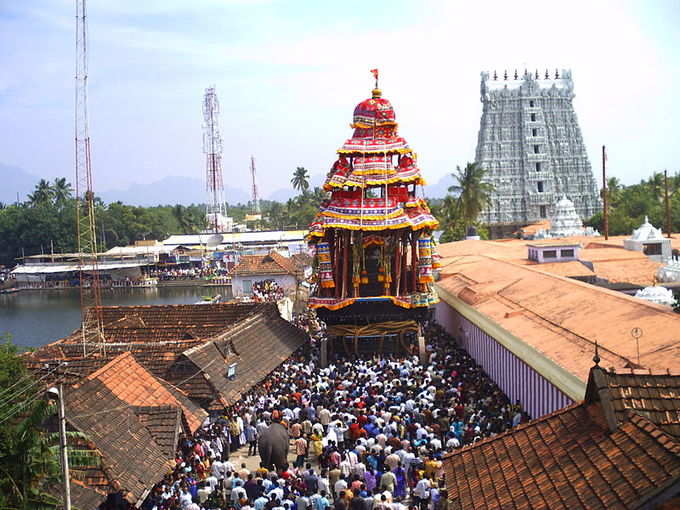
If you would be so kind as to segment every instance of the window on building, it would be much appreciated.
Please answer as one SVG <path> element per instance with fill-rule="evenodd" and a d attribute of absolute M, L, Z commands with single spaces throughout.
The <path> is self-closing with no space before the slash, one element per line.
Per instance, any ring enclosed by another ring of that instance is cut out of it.
<path fill-rule="evenodd" d="M 535 106 L 535 102 L 534 100 L 530 100 L 529 105 L 530 107 L 534 107 Z"/>
<path fill-rule="evenodd" d="M 243 291 L 244 295 L 248 295 L 252 294 L 252 280 L 243 280 Z"/>
<path fill-rule="evenodd" d="M 532 136 L 534 137 L 538 136 L 538 129 L 536 128 L 532 128 Z"/>
<path fill-rule="evenodd" d="M 557 250 L 547 250 L 543 251 L 543 259 L 552 259 L 557 258 Z M 543 207 L 545 206 L 540 206 Z"/>
<path fill-rule="evenodd" d="M 530 116 L 531 121 L 536 121 L 536 115 L 535 113 L 531 113 Z"/>
<path fill-rule="evenodd" d="M 538 145 L 534 145 L 533 147 L 535 155 L 536 154 L 538 154 L 540 150 L 540 146 Z"/>
<path fill-rule="evenodd" d="M 541 164 L 540 162 L 536 162 L 535 164 L 535 168 L 537 172 L 540 172 L 541 170 Z"/>
<path fill-rule="evenodd" d="M 546 206 L 542 205 L 539 209 L 539 214 L 541 218 L 546 218 L 547 214 L 546 213 Z"/>
<path fill-rule="evenodd" d="M 574 257 L 574 249 L 562 249 L 560 252 L 561 257 L 566 258 L 570 258 Z"/>
<path fill-rule="evenodd" d="M 542 181 L 537 181 L 537 191 L 540 193 L 544 192 L 544 182 Z"/>
<path fill-rule="evenodd" d="M 236 375 L 236 373 L 237 363 L 232 363 L 228 366 L 227 371 L 227 378 L 231 380 L 235 379 Z"/>
<path fill-rule="evenodd" d="M 648 244 L 644 244 L 643 247 L 643 251 L 645 255 L 661 255 L 662 253 L 662 247 L 661 243 L 650 243 Z"/>

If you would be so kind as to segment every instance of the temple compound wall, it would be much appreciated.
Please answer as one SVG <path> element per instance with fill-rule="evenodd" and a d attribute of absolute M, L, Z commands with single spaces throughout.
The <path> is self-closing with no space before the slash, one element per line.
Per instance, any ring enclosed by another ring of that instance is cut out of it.
<path fill-rule="evenodd" d="M 484 330 L 493 330 L 493 325 L 467 318 L 460 311 L 443 301 L 435 306 L 435 320 L 458 340 L 459 345 L 477 362 L 513 403 L 518 400 L 525 411 L 533 418 L 538 418 L 569 405 L 575 401 L 582 399 L 585 388 L 561 388 L 536 370 L 529 362 L 544 361 L 539 359 L 529 360 L 533 353 L 524 353 L 527 359 L 513 352 L 506 342 L 502 331 L 494 331 L 495 335 Z M 554 373 L 554 379 L 559 379 L 559 374 Z M 572 393 L 571 398 L 563 389 Z"/>
<path fill-rule="evenodd" d="M 482 213 L 481 220 L 490 225 L 526 224 L 550 217 L 557 202 L 563 194 L 572 201 L 579 216 L 585 220 L 601 210 L 601 201 L 573 106 L 574 88 L 570 70 L 544 74 L 525 72 L 521 77 L 516 73 L 511 77 L 483 72 L 481 76 L 481 100 L 483 108 L 476 152 L 476 162 L 486 170 L 486 180 L 494 185 L 489 207 Z"/>

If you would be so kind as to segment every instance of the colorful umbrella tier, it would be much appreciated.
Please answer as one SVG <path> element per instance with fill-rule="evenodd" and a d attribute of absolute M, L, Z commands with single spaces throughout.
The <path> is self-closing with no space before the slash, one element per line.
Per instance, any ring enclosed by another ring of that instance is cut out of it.
<path fill-rule="evenodd" d="M 326 209 L 322 208 L 320 213 L 315 220 L 310 226 L 309 237 L 323 237 L 325 229 L 332 228 L 354 230 L 374 231 L 404 229 L 419 230 L 424 228 L 435 229 L 438 225 L 437 220 L 427 211 L 420 207 L 416 207 L 405 210 L 400 214 L 392 217 L 382 217 L 374 219 L 368 218 L 359 214 L 343 214 L 324 215 Z"/>
<path fill-rule="evenodd" d="M 397 166 L 389 165 L 389 159 L 383 156 L 371 157 L 356 157 L 351 168 L 345 157 L 341 156 L 332 167 L 331 171 L 324 184 L 324 189 L 329 191 L 334 188 L 353 187 L 364 188 L 368 186 L 381 186 L 398 183 L 406 184 L 411 183 L 424 185 L 425 182 L 413 160 L 410 156 L 403 156 Z"/>
<path fill-rule="evenodd" d="M 395 137 L 391 138 L 349 138 L 337 152 L 340 154 L 354 154 L 358 153 L 363 154 L 405 154 L 411 152 L 406 140 L 401 137 Z"/>
<path fill-rule="evenodd" d="M 439 302 L 439 299 L 434 291 L 398 296 L 383 296 L 363 298 L 357 298 L 353 297 L 347 298 L 327 298 L 314 296 L 310 296 L 309 301 L 309 306 L 314 309 L 323 308 L 331 310 L 338 310 L 351 305 L 358 301 L 373 301 L 389 299 L 396 306 L 408 309 L 412 308 L 427 307 L 431 306 Z"/>

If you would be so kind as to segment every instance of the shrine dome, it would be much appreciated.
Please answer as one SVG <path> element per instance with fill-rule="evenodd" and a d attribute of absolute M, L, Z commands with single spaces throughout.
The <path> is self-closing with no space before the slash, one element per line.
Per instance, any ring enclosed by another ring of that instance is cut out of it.
<path fill-rule="evenodd" d="M 375 88 L 372 92 L 372 97 L 363 101 L 354 108 L 352 128 L 370 128 L 380 126 L 395 125 L 395 113 L 390 101 L 381 97 L 381 89 Z"/>

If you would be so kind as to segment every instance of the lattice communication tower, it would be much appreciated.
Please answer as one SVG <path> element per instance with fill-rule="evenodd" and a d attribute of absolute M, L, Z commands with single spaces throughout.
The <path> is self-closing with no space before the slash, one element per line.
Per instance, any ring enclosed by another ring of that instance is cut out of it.
<path fill-rule="evenodd" d="M 204 129 L 203 150 L 206 155 L 206 189 L 208 193 L 206 218 L 216 234 L 223 227 L 222 223 L 226 218 L 226 207 L 224 199 L 224 189 L 222 171 L 222 140 L 219 128 L 219 116 L 220 108 L 214 86 L 206 89 L 203 104 Z"/>
<path fill-rule="evenodd" d="M 255 161 L 254 156 L 251 156 L 251 162 L 250 169 L 252 181 L 252 190 L 253 212 L 256 214 L 260 214 L 261 212 L 258 192 L 256 180 L 256 172 Z"/>
<path fill-rule="evenodd" d="M 88 355 L 88 348 L 105 352 L 105 346 L 97 256 L 95 207 L 91 163 L 91 157 L 87 101 L 87 90 L 88 68 L 87 49 L 88 35 L 86 11 L 86 0 L 76 0 L 76 63 L 75 86 L 75 173 L 77 249 L 79 256 L 79 272 L 81 315 L 81 330 L 84 355 Z"/>

